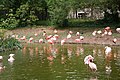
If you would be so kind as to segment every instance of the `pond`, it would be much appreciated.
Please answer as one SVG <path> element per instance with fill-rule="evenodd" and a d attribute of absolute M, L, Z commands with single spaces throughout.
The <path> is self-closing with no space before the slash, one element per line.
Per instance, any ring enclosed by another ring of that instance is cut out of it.
<path fill-rule="evenodd" d="M 120 46 L 111 46 L 112 50 L 112 54 L 107 57 L 105 57 L 105 55 L 104 51 L 105 45 L 97 45 L 79 44 L 66 44 L 62 46 L 58 44 L 53 45 L 45 44 L 23 44 L 23 49 L 19 50 L 4 52 L 5 53 L 0 53 L 3 57 L 3 59 L 0 63 L 0 66 L 5 66 L 5 69 L 1 70 L 0 71 L 0 80 L 120 80 Z M 85 56 L 89 55 L 89 54 L 93 56 L 94 58 L 94 62 L 97 66 L 98 70 L 95 72 L 91 71 L 88 66 L 84 64 L 84 60 Z M 14 57 L 14 62 L 8 62 L 9 54 L 15 54 Z"/>

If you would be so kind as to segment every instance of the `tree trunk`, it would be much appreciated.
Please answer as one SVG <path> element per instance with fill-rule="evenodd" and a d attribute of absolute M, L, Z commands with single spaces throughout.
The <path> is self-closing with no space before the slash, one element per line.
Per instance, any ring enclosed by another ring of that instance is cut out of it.
<path fill-rule="evenodd" d="M 91 19 L 94 19 L 93 11 L 94 11 L 93 7 L 91 7 Z"/>
<path fill-rule="evenodd" d="M 77 9 L 75 12 L 76 12 L 75 16 L 76 14 L 76 20 L 78 18 L 77 15 Z"/>

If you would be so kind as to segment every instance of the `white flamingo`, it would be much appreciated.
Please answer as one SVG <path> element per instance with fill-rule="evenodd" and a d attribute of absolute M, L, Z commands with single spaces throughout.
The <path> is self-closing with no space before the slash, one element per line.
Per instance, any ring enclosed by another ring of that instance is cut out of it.
<path fill-rule="evenodd" d="M 92 62 L 94 58 L 90 55 L 89 55 L 84 58 L 84 62 L 85 64 L 89 64 L 89 61 L 92 60 Z"/>
<path fill-rule="evenodd" d="M 120 28 L 117 28 L 116 31 L 120 33 Z"/>
<path fill-rule="evenodd" d="M 71 38 L 71 34 L 70 33 L 67 35 L 67 39 L 70 39 Z"/>
<path fill-rule="evenodd" d="M 106 55 L 110 54 L 112 50 L 111 47 L 107 46 L 105 48 L 105 53 Z"/>
<path fill-rule="evenodd" d="M 3 56 L 0 56 L 0 60 L 4 59 L 3 58 Z"/>
<path fill-rule="evenodd" d="M 113 40 L 113 43 L 116 43 L 117 41 L 117 39 L 115 37 Z"/>
<path fill-rule="evenodd" d="M 77 31 L 76 36 L 80 36 L 80 33 L 78 32 Z"/>
<path fill-rule="evenodd" d="M 2 62 L 3 58 L 3 56 L 0 56 L 0 62 Z"/>
<path fill-rule="evenodd" d="M 91 70 L 96 71 L 97 69 L 97 67 L 95 63 L 94 64 L 92 60 L 89 60 L 89 66 Z"/>
<path fill-rule="evenodd" d="M 94 36 L 96 36 L 97 31 L 95 31 L 91 34 Z"/>
<path fill-rule="evenodd" d="M 12 57 L 16 54 L 12 54 L 8 55 L 11 57 L 7 60 L 10 62 L 13 62 L 15 59 Z"/>

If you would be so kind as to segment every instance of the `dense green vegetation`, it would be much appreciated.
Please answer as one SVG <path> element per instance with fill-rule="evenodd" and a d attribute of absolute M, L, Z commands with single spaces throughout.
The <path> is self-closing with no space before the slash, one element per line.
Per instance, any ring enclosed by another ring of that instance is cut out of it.
<path fill-rule="evenodd" d="M 22 48 L 22 47 L 19 41 L 14 38 L 11 37 L 11 33 L 9 31 L 2 29 L 0 29 L 0 52 L 3 51 L 11 50 L 18 49 Z"/>
<path fill-rule="evenodd" d="M 118 13 L 120 10 L 120 1 L 118 0 L 1 0 L 0 3 L 0 28 L 11 29 L 13 29 L 17 27 L 23 27 L 27 26 L 36 25 L 58 26 L 76 26 L 80 24 L 81 24 L 81 20 L 76 20 L 78 21 L 74 23 L 75 20 L 72 21 L 74 22 L 70 22 L 73 20 L 68 20 L 67 17 L 70 10 L 73 10 L 74 13 L 77 13 L 77 9 L 90 8 L 91 8 L 91 10 L 97 7 L 98 7 L 105 12 L 105 15 L 103 20 L 99 22 L 111 23 L 112 21 L 112 23 L 116 22 L 119 23 L 119 18 Z M 93 15 L 91 12 L 91 19 L 93 19 Z M 111 12 L 108 12 L 108 8 L 109 10 Z M 72 25 L 70 24 L 72 23 Z M 77 16 L 76 17 L 77 19 Z"/>

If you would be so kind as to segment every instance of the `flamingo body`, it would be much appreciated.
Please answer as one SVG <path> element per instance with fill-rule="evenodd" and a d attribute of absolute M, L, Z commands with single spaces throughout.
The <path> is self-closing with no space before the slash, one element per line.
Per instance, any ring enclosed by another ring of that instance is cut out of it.
<path fill-rule="evenodd" d="M 105 49 L 105 54 L 107 55 L 112 52 L 110 51 L 112 50 L 111 47 L 106 46 Z"/>
<path fill-rule="evenodd" d="M 89 62 L 89 66 L 91 70 L 95 70 L 96 72 L 97 68 L 97 67 L 95 63 L 91 62 Z"/>

